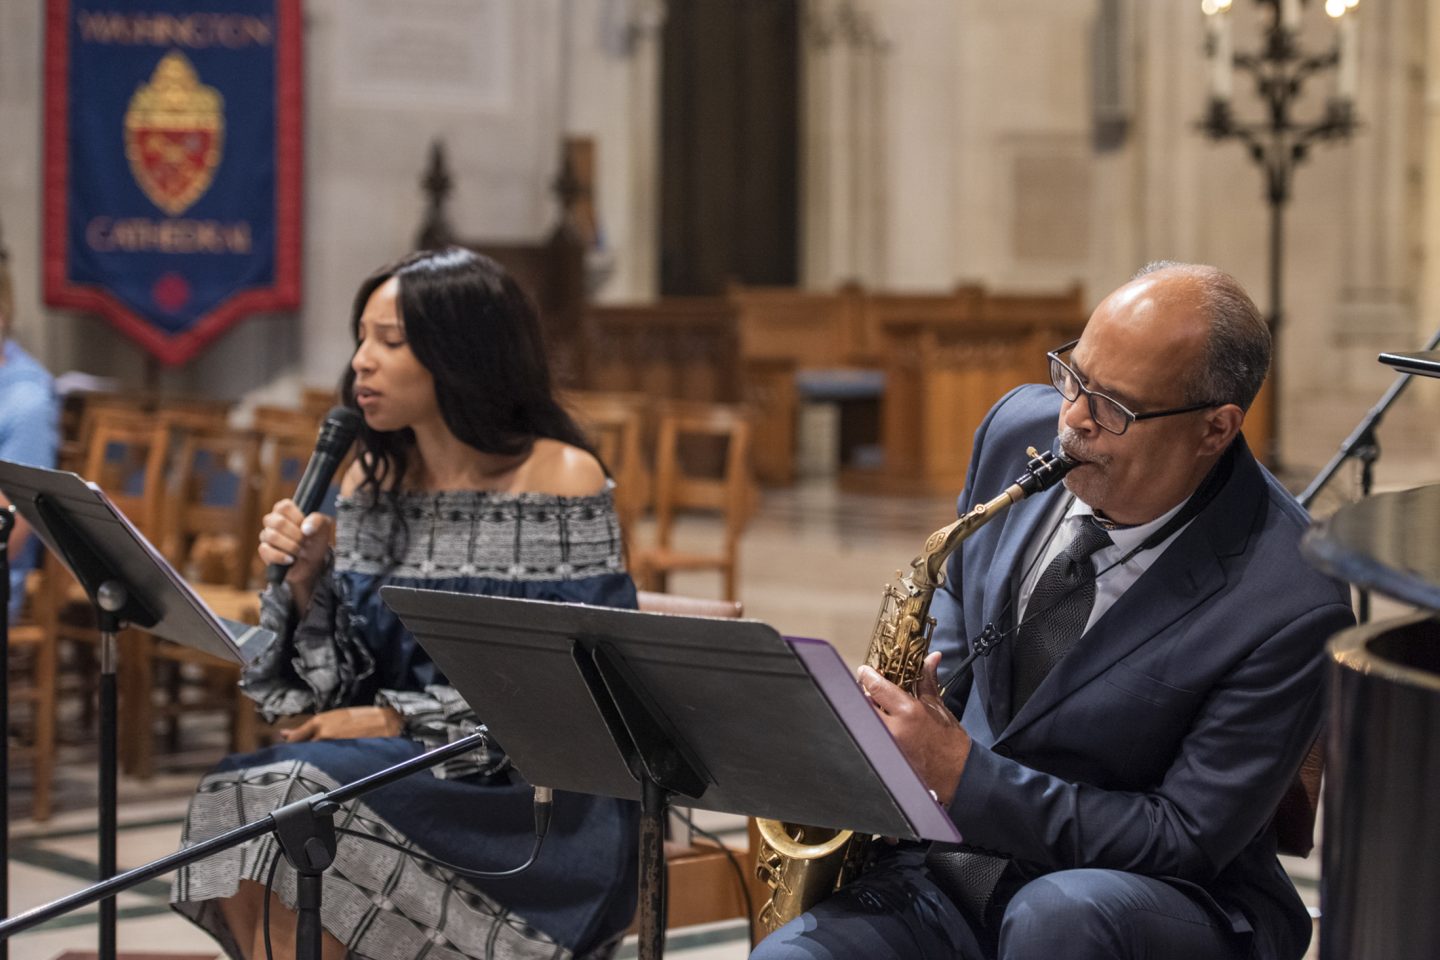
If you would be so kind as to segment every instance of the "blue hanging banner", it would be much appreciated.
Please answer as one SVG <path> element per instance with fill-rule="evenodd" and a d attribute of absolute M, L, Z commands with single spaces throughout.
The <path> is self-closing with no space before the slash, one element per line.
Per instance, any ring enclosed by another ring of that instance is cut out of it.
<path fill-rule="evenodd" d="M 302 127 L 301 25 L 299 0 L 48 0 L 46 44 L 45 217 L 45 303 L 97 312 L 166 364 L 182 364 L 236 321 L 251 313 L 299 306 Z"/>

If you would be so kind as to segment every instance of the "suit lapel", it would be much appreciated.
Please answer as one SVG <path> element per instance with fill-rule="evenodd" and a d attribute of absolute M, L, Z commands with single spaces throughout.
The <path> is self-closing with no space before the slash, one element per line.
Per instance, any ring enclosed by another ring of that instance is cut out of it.
<path fill-rule="evenodd" d="M 981 628 L 991 623 L 1002 632 L 1014 626 L 1024 548 L 1040 532 L 1039 527 L 1061 498 L 1069 494 L 1058 486 L 1035 497 L 1028 498 L 1011 507 L 985 580 Z M 982 692 L 986 712 L 992 730 L 999 731 L 1005 727 L 1011 712 L 1010 688 L 1011 684 L 1010 648 L 1015 639 L 1011 636 L 1002 641 L 999 647 L 989 655 L 978 658 L 975 664 L 977 686 Z"/>
<path fill-rule="evenodd" d="M 1001 734 L 1002 739 L 1014 735 L 1222 589 L 1228 578 L 1221 558 L 1242 552 L 1263 497 L 1263 479 L 1242 438 L 1235 441 L 1240 444 L 1230 482 L 1154 563 L 1093 625 L 1059 662 Z"/>

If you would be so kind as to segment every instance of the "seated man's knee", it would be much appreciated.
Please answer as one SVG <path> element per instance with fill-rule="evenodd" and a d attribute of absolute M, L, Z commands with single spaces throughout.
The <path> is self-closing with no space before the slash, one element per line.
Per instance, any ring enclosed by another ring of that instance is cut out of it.
<path fill-rule="evenodd" d="M 1153 877 L 1112 870 L 1078 869 L 1048 874 L 1024 886 L 1008 904 L 1001 927 L 999 957 L 1004 958 L 1055 955 L 1077 960 L 1114 960 L 1133 957 L 1163 956 L 1175 960 L 1207 960 L 1244 955 L 1247 945 L 1237 938 L 1229 921 L 1210 899 Z"/>
<path fill-rule="evenodd" d="M 750 960 L 785 960 L 799 955 L 788 942 L 786 938 L 778 938 L 772 934 L 761 940 L 759 944 L 755 946 L 749 956 Z"/>
<path fill-rule="evenodd" d="M 1047 874 L 1023 886 L 1006 907 L 999 935 L 999 957 L 1063 956 L 1068 958 L 1117 957 L 1119 931 L 1116 922 L 1123 909 L 1118 900 L 1123 888 L 1114 882 L 1111 870 L 1076 869 Z"/>

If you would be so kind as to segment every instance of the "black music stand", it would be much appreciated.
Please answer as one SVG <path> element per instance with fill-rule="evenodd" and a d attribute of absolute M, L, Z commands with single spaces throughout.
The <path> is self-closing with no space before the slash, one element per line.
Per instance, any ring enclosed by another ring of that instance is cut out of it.
<path fill-rule="evenodd" d="M 1436 330 L 1422 351 L 1403 353 L 1380 353 L 1377 361 L 1390 366 L 1400 374 L 1342 444 L 1339 450 L 1297 498 L 1301 506 L 1308 510 L 1315 498 L 1336 474 L 1345 461 L 1353 457 L 1361 462 L 1360 492 L 1362 499 L 1371 496 L 1374 479 L 1374 466 L 1380 455 L 1378 428 L 1384 416 L 1408 385 L 1411 376 L 1440 377 L 1440 330 Z M 1362 588 L 1358 592 L 1358 620 L 1362 623 L 1369 621 L 1370 606 L 1369 591 Z"/>
<path fill-rule="evenodd" d="M 690 617 L 386 586 L 381 595 L 480 716 L 529 782 L 567 791 L 642 800 L 640 958 L 661 957 L 664 931 L 663 822 L 670 797 L 706 809 L 910 839 L 961 840 L 944 809 L 915 774 L 834 649 L 822 641 L 782 638 L 771 626 L 757 621 Z"/>
<path fill-rule="evenodd" d="M 61 559 L 84 588 L 94 606 L 100 638 L 100 770 L 99 868 L 102 880 L 116 874 L 116 816 L 117 634 L 125 624 L 142 627 L 156 636 L 242 664 L 251 659 L 242 648 L 258 651 L 274 636 L 266 630 L 218 618 L 97 486 L 72 473 L 0 461 L 0 488 L 49 549 Z M 111 896 L 100 903 L 99 960 L 113 960 L 115 953 L 115 901 Z"/>

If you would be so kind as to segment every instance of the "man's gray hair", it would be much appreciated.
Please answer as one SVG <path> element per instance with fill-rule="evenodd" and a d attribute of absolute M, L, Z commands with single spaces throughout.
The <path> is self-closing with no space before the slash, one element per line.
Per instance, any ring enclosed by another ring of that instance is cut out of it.
<path fill-rule="evenodd" d="M 1157 260 L 1145 265 L 1132 277 L 1132 281 L 1160 271 L 1177 273 L 1194 282 L 1200 293 L 1200 307 L 1211 320 L 1204 364 L 1187 377 L 1184 394 L 1184 403 L 1233 403 L 1248 411 L 1268 372 L 1271 359 L 1271 336 L 1268 326 L 1254 302 L 1234 277 L 1213 266 L 1164 260 Z"/>

